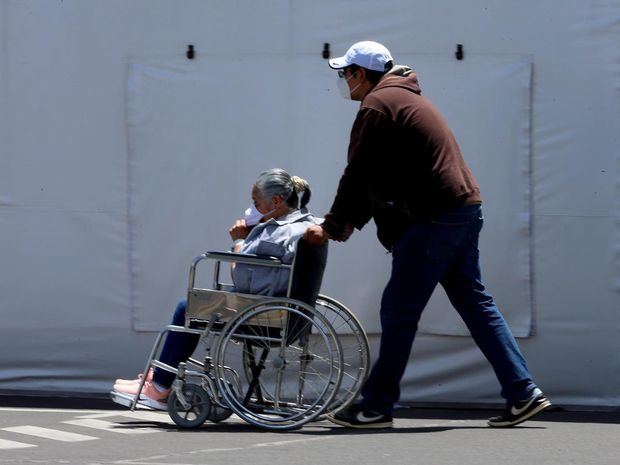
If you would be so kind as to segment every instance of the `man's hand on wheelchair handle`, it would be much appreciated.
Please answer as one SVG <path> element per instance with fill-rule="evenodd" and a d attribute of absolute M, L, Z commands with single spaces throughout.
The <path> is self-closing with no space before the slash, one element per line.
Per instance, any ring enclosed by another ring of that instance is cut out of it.
<path fill-rule="evenodd" d="M 319 225 L 314 225 L 309 227 L 305 232 L 303 238 L 308 242 L 313 245 L 322 245 L 326 243 L 330 238 L 329 234 Z"/>

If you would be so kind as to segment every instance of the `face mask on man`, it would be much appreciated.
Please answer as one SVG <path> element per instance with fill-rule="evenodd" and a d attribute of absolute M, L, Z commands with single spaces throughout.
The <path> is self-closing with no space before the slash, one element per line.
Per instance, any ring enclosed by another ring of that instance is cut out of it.
<path fill-rule="evenodd" d="M 254 204 L 251 204 L 250 207 L 245 210 L 244 215 L 246 226 L 253 226 L 259 223 L 262 218 L 272 213 L 276 210 L 275 208 L 268 212 L 264 214 L 257 209 Z"/>
<path fill-rule="evenodd" d="M 351 93 L 355 91 L 361 84 L 356 85 L 353 89 L 349 89 L 348 81 L 352 76 L 347 79 L 344 75 L 344 71 L 339 72 L 337 84 L 338 89 L 342 97 L 348 100 L 352 100 Z"/>

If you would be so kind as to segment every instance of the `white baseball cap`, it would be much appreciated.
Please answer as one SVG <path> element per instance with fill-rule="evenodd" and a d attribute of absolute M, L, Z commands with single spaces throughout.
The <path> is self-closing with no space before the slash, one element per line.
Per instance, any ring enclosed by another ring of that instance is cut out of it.
<path fill-rule="evenodd" d="M 393 59 L 388 49 L 380 43 L 372 41 L 362 41 L 354 44 L 349 48 L 344 56 L 332 59 L 328 61 L 330 67 L 334 69 L 341 69 L 352 65 L 353 64 L 370 70 L 383 72 L 385 69 L 385 64 Z"/>

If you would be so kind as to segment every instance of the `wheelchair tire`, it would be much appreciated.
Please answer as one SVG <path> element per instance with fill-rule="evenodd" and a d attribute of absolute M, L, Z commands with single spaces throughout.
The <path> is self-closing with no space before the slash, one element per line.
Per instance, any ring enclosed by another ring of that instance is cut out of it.
<path fill-rule="evenodd" d="M 211 410 L 208 418 L 206 419 L 214 423 L 219 423 L 224 421 L 230 417 L 234 412 L 230 409 L 217 404 L 214 400 L 212 400 L 211 405 Z M 234 385 L 228 381 L 229 388 L 234 392 Z M 220 403 L 224 399 L 219 399 Z M 234 371 L 230 370 L 229 371 L 234 373 Z M 215 399 L 213 396 L 212 399 Z"/>
<path fill-rule="evenodd" d="M 209 415 L 206 419 L 214 423 L 219 423 L 224 421 L 230 417 L 233 413 L 232 410 L 215 405 L 212 405 L 210 411 Z"/>
<path fill-rule="evenodd" d="M 249 423 L 272 430 L 283 430 L 297 428 L 319 416 L 327 407 L 337 391 L 342 377 L 342 359 L 340 345 L 336 334 L 329 322 L 312 307 L 295 300 L 285 299 L 272 299 L 254 304 L 240 312 L 229 321 L 221 333 L 216 350 L 215 365 L 219 391 L 233 412 Z M 240 361 L 244 366 L 240 369 L 247 375 L 238 379 L 242 383 L 240 390 L 231 388 L 225 366 L 238 366 Z"/>
<path fill-rule="evenodd" d="M 182 428 L 189 429 L 200 427 L 208 418 L 211 414 L 211 402 L 208 394 L 201 386 L 194 384 L 185 384 L 182 389 L 183 396 L 189 405 L 188 408 L 184 407 L 173 388 L 167 402 L 169 415 L 175 424 Z"/>
<path fill-rule="evenodd" d="M 314 308 L 329 321 L 338 335 L 342 350 L 343 364 L 343 376 L 338 391 L 325 412 L 332 414 L 342 410 L 353 402 L 358 394 L 367 378 L 370 368 L 370 354 L 368 338 L 360 322 L 350 309 L 340 302 L 328 296 L 319 295 Z"/>

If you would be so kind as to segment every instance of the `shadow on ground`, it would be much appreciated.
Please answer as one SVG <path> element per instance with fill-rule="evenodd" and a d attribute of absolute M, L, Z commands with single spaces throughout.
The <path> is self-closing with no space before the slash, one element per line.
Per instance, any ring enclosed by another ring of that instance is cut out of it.
<path fill-rule="evenodd" d="M 103 410 L 122 410 L 120 406 L 109 399 L 99 396 L 85 397 L 83 395 L 65 396 L 16 395 L 0 393 L 0 407 L 43 408 Z M 425 420 L 484 420 L 497 414 L 499 410 L 469 408 L 465 406 L 441 408 L 418 407 L 414 405 L 406 408 L 400 408 L 395 411 L 394 418 L 401 418 Z M 527 422 L 527 427 L 533 427 L 538 422 L 590 423 L 613 424 L 620 424 L 620 410 L 610 411 L 584 411 L 568 410 L 557 405 L 538 415 L 534 419 Z M 202 428 L 213 428 L 213 432 L 236 431 L 240 428 L 245 428 L 244 431 L 250 431 L 246 428 L 253 428 L 257 431 L 264 431 L 250 425 L 230 423 L 224 423 L 218 425 L 210 424 Z M 398 428 L 393 431 L 401 432 L 429 432 L 456 428 L 455 427 L 412 428 Z M 328 434 L 342 434 L 337 431 L 347 431 L 349 435 L 351 430 L 334 426 L 334 428 L 326 427 Z M 170 429 L 170 424 L 162 423 L 154 425 Z M 134 428 L 137 424 L 145 422 L 134 422 Z M 150 422 L 148 426 L 153 427 L 154 423 Z"/>
<path fill-rule="evenodd" d="M 527 425 L 538 422 L 557 422 L 580 423 L 620 424 L 620 411 L 581 411 L 567 410 L 559 406 L 554 405 L 546 411 L 538 415 L 533 419 L 528 421 Z M 413 408 L 400 409 L 396 411 L 395 417 L 399 418 L 420 419 L 471 420 L 482 419 L 486 419 L 497 414 L 498 410 L 456 408 L 445 409 L 441 408 Z"/>

